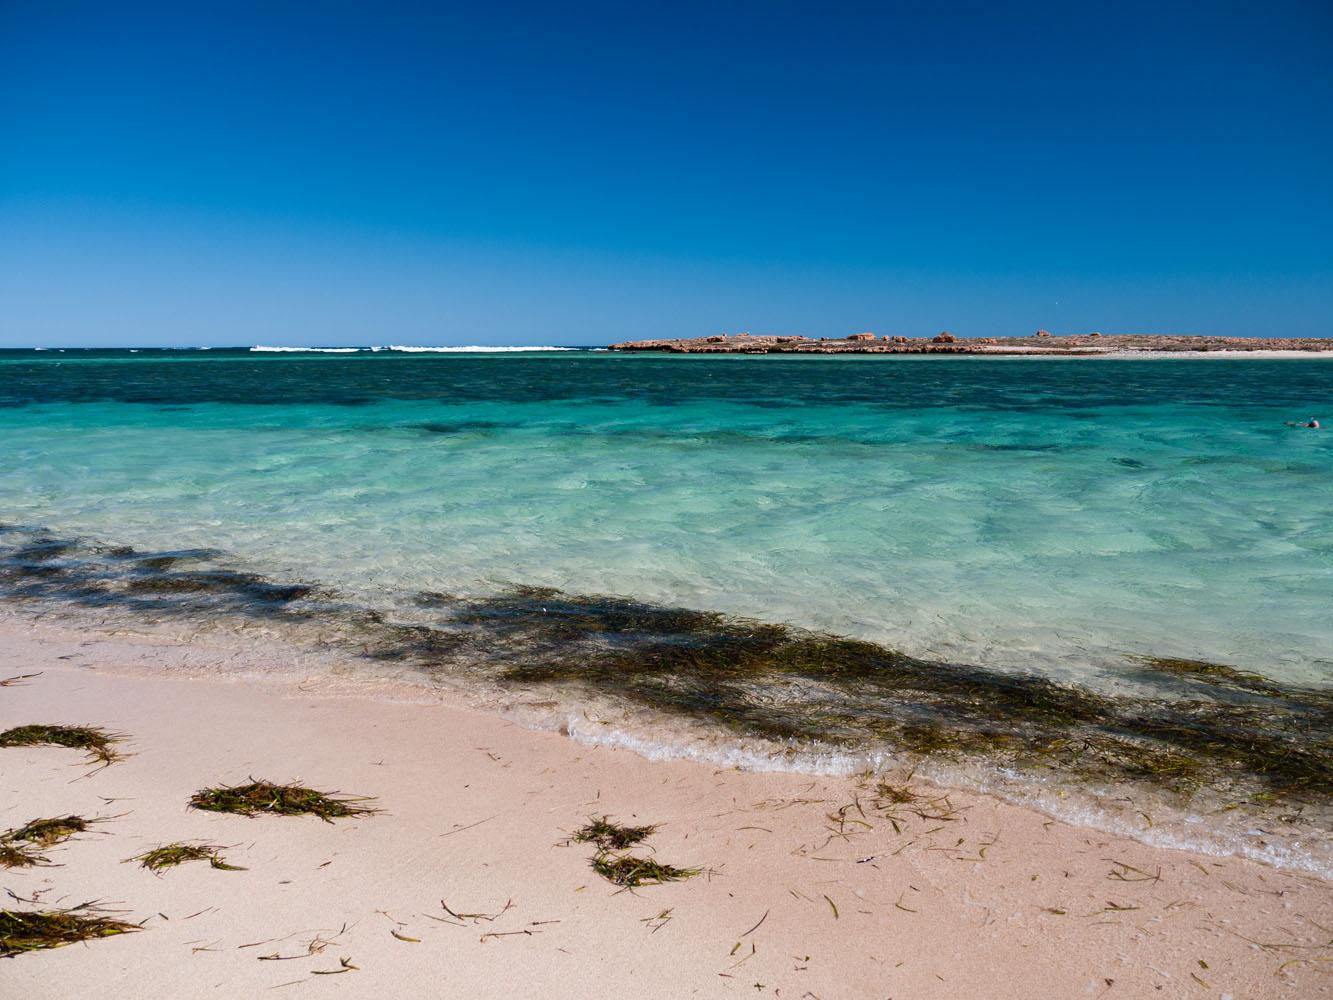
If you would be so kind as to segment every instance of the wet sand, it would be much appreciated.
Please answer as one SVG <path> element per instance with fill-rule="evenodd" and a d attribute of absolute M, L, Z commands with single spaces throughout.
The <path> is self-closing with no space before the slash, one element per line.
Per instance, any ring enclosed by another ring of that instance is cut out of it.
<path fill-rule="evenodd" d="M 72 749 L 0 749 L 0 828 L 69 812 L 107 818 L 91 831 L 46 852 L 55 866 L 0 872 L 10 907 L 67 906 L 93 899 L 144 926 L 142 932 L 12 959 L 0 966 L 6 994 L 18 996 L 281 996 L 658 997 L 692 996 L 1053 998 L 1060 997 L 1311 997 L 1328 995 L 1333 896 L 1325 882 L 1246 861 L 1167 850 L 1069 825 L 994 799 L 909 783 L 916 800 L 892 805 L 876 793 L 875 781 L 722 770 L 693 762 L 651 762 L 624 750 L 586 747 L 556 733 L 528 731 L 492 714 L 312 688 L 280 647 L 273 647 L 273 682 L 219 679 L 209 662 L 229 654 L 197 644 L 3 622 L 0 626 L 0 677 L 40 674 L 0 690 L 0 729 L 28 723 L 88 724 L 126 733 L 129 758 L 94 773 Z M 243 818 L 188 810 L 189 795 L 208 784 L 245 782 L 251 776 L 374 797 L 383 813 L 327 823 L 308 817 Z M 692 880 L 624 892 L 590 870 L 591 848 L 567 839 L 589 816 L 661 826 L 647 843 L 659 862 L 704 869 Z M 235 873 L 194 863 L 156 876 L 122 860 L 166 842 L 198 839 L 222 845 Z"/>

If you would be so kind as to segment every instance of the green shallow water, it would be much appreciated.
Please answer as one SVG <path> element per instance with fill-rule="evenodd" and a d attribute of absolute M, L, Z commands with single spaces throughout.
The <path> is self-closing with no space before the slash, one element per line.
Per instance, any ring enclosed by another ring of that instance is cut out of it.
<path fill-rule="evenodd" d="M 1130 653 L 1189 657 L 1237 665 L 1292 684 L 1327 684 L 1333 664 L 1332 432 L 1287 428 L 1333 402 L 1333 362 L 1323 359 L 680 358 L 597 353 L 258 355 L 247 352 L 68 352 L 0 352 L 0 519 L 149 549 L 215 547 L 268 574 L 332 584 L 377 606 L 396 607 L 421 589 L 482 596 L 513 582 L 731 612 L 873 639 L 910 653 L 1036 671 L 1065 680 L 1111 675 Z"/>

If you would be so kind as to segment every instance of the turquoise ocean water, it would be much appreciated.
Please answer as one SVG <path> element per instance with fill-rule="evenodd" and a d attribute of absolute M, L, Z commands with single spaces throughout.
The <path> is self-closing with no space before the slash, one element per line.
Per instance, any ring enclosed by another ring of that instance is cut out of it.
<path fill-rule="evenodd" d="M 492 353 L 160 351 L 0 351 L 0 522 L 43 537 L 152 552 L 199 550 L 267 580 L 300 581 L 336 590 L 341 600 L 400 620 L 420 621 L 423 592 L 476 600 L 527 586 L 732 614 L 869 640 L 916 658 L 1040 676 L 1110 692 L 1133 690 L 1136 657 L 1175 657 L 1225 664 L 1287 685 L 1327 689 L 1333 671 L 1333 433 L 1286 426 L 1315 414 L 1333 426 L 1333 359 L 836 358 L 625 356 L 593 351 Z M 51 581 L 18 597 L 59 602 L 67 596 Z"/>

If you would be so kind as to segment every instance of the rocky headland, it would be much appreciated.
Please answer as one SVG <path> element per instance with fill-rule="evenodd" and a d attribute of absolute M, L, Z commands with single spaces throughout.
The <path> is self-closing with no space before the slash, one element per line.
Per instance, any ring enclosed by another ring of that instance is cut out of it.
<path fill-rule="evenodd" d="M 721 334 L 688 339 L 628 341 L 610 345 L 610 350 L 700 354 L 721 353 L 763 354 L 996 354 L 1095 355 L 1146 353 L 1176 353 L 1333 352 L 1333 338 L 1255 338 L 1154 334 L 1100 334 L 1053 335 L 1043 330 L 1026 337 L 962 338 L 946 332 L 930 337 L 918 338 L 860 333 L 843 338 L 825 338 L 740 334 Z"/>

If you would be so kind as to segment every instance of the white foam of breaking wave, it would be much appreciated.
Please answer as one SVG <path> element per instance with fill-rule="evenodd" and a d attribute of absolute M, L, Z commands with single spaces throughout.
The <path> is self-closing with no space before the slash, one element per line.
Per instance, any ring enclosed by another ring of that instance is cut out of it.
<path fill-rule="evenodd" d="M 808 750 L 798 754 L 775 754 L 771 748 L 751 748 L 735 743 L 678 743 L 668 740 L 647 738 L 617 726 L 588 725 L 582 713 L 571 712 L 545 719 L 519 719 L 528 727 L 559 731 L 575 741 L 589 746 L 605 746 L 629 750 L 647 759 L 657 761 L 686 760 L 756 772 L 779 772 L 844 777 L 884 769 L 893 759 L 889 754 L 870 751 L 858 752 Z"/>
<path fill-rule="evenodd" d="M 1312 851 L 1305 842 L 1278 843 L 1212 827 L 1204 816 L 1185 814 L 1172 823 L 1146 829 L 1098 803 L 1094 795 L 1067 797 L 1057 789 L 1045 789 L 1027 782 L 1010 783 L 1003 780 L 984 780 L 975 774 L 963 779 L 949 769 L 913 767 L 915 774 L 944 788 L 957 787 L 1037 810 L 1070 825 L 1097 829 L 1155 846 L 1221 857 L 1238 856 L 1282 869 L 1300 871 L 1328 880 L 1333 874 L 1325 853 Z M 559 712 L 546 717 L 522 717 L 510 711 L 501 713 L 528 728 L 558 731 L 583 745 L 616 747 L 654 761 L 683 760 L 756 772 L 777 772 L 839 777 L 881 772 L 902 764 L 891 752 L 808 749 L 797 753 L 774 752 L 774 747 L 742 745 L 733 741 L 718 742 L 647 737 L 621 727 L 601 724 L 580 712 Z"/>
<path fill-rule="evenodd" d="M 274 346 L 256 345 L 248 349 L 252 352 L 281 353 L 357 353 L 362 349 L 355 347 L 341 347 L 333 348 Z"/>
<path fill-rule="evenodd" d="M 495 346 L 479 345 L 457 346 L 423 346 L 389 345 L 386 350 L 408 353 L 489 353 L 573 351 L 578 348 L 554 346 Z"/>

